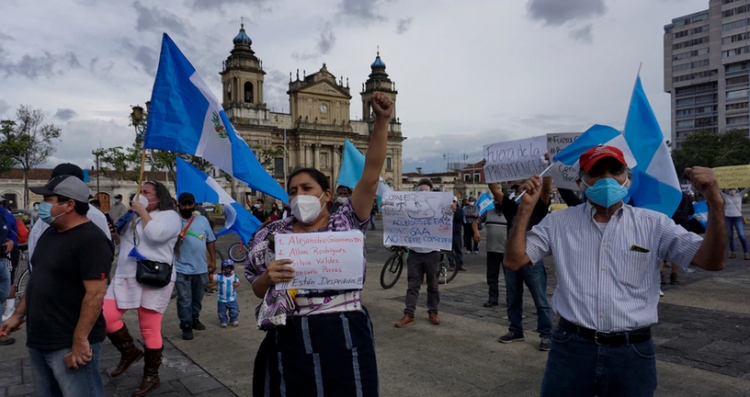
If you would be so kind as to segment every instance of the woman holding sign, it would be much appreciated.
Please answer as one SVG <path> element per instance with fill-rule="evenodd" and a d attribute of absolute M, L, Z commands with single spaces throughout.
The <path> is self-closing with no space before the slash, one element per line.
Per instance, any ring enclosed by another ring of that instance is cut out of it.
<path fill-rule="evenodd" d="M 268 331 L 255 359 L 253 390 L 255 396 L 312 395 L 314 389 L 319 396 L 378 396 L 378 379 L 372 328 L 369 316 L 360 299 L 361 290 L 277 290 L 274 285 L 292 281 L 295 277 L 294 261 L 289 259 L 275 260 L 274 234 L 357 231 L 366 232 L 381 170 L 386 156 L 387 133 L 394 103 L 383 93 L 375 92 L 371 104 L 375 117 L 374 129 L 366 154 L 363 173 L 348 202 L 341 205 L 335 213 L 328 213 L 327 203 L 331 201 L 332 193 L 327 177 L 318 170 L 310 168 L 301 169 L 290 175 L 287 185 L 293 216 L 270 224 L 258 232 L 250 244 L 245 273 L 256 295 L 263 299 L 256 311 L 258 327 Z M 363 276 L 366 259 L 361 263 L 344 264 L 362 268 Z"/>

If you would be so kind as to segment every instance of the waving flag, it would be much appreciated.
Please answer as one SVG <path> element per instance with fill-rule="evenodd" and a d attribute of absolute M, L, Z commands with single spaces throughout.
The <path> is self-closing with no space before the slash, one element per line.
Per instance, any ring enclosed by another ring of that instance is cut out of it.
<path fill-rule="evenodd" d="M 244 243 L 248 243 L 260 225 L 259 220 L 229 196 L 226 192 L 216 181 L 181 158 L 177 155 L 176 162 L 177 177 L 176 186 L 177 197 L 184 192 L 188 192 L 194 195 L 196 202 L 204 202 L 222 204 L 227 217 L 225 227 L 215 235 L 219 236 L 231 232 L 236 233 Z"/>
<path fill-rule="evenodd" d="M 479 210 L 480 215 L 487 211 L 487 210 L 494 209 L 494 203 L 491 194 L 486 192 L 479 196 L 476 204 Z"/>
<path fill-rule="evenodd" d="M 261 165 L 245 141 L 237 136 L 218 100 L 187 59 L 167 34 L 164 34 L 158 68 L 151 98 L 144 144 L 144 148 L 168 150 L 202 157 L 238 180 L 253 188 L 288 203 L 288 195 Z"/>
<path fill-rule="evenodd" d="M 640 76 L 638 76 L 634 88 L 624 130 L 624 136 L 638 164 L 633 170 L 633 180 L 630 191 L 634 205 L 663 213 L 671 217 L 679 205 L 682 198 L 681 188 L 671 156 L 665 142 L 662 132 L 651 107 L 642 86 Z"/>
<path fill-rule="evenodd" d="M 341 186 L 345 186 L 353 189 L 361 178 L 364 169 L 365 157 L 349 140 L 345 140 L 344 153 L 343 151 L 342 161 L 337 181 L 337 185 Z M 385 193 L 392 190 L 381 177 L 377 189 L 377 196 L 381 196 Z"/>
<path fill-rule="evenodd" d="M 573 166 L 577 164 L 581 155 L 588 150 L 598 145 L 606 145 L 616 147 L 622 151 L 628 166 L 632 169 L 638 164 L 628 145 L 623 134 L 611 127 L 602 125 L 594 125 L 577 138 L 574 142 L 558 153 L 552 160 L 557 161 L 569 166 Z"/>

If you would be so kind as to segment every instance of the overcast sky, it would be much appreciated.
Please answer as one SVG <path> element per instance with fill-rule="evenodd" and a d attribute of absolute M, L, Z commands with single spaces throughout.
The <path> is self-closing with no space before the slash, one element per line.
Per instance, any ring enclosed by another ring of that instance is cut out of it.
<path fill-rule="evenodd" d="M 220 97 L 220 67 L 232 48 L 232 40 L 239 30 L 240 16 L 245 16 L 245 28 L 266 71 L 265 98 L 269 107 L 288 112 L 287 85 L 290 71 L 316 72 L 325 61 L 331 73 L 349 79 L 352 90 L 351 118 L 361 118 L 360 85 L 367 79 L 378 45 L 389 74 L 399 92 L 398 111 L 405 137 L 403 172 L 410 172 L 421 166 L 425 172 L 445 170 L 444 154 L 459 162 L 466 154 L 469 161 L 481 161 L 481 145 L 553 132 L 582 131 L 598 122 L 622 129 L 639 63 L 643 84 L 666 137 L 670 132 L 669 95 L 663 92 L 663 26 L 676 17 L 707 9 L 709 0 L 476 0 L 452 1 L 430 0 L 298 0 L 150 0 L 128 1 L 82 0 L 0 0 L 0 118 L 12 118 L 21 103 L 44 110 L 48 121 L 62 126 L 62 141 L 49 164 L 69 161 L 90 167 L 93 163 L 92 148 L 132 144 L 134 133 L 128 125 L 129 106 L 148 101 L 157 65 L 162 31 L 170 35 L 214 91 Z"/>

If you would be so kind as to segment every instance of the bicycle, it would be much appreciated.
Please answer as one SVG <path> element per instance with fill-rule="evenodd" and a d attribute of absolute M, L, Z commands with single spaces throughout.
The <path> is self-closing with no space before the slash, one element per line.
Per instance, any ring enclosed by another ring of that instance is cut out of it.
<path fill-rule="evenodd" d="M 28 247 L 28 243 L 19 244 L 19 258 L 18 267 L 16 270 L 16 274 L 23 269 L 14 285 L 15 286 L 16 294 L 15 296 L 17 301 L 20 302 L 21 301 L 26 290 L 26 288 L 30 274 L 29 264 Z"/>
<path fill-rule="evenodd" d="M 230 246 L 228 250 L 228 254 L 229 258 L 236 262 L 242 262 L 246 260 L 247 254 L 247 249 L 246 245 L 244 245 L 242 241 L 234 244 Z"/>
<path fill-rule="evenodd" d="M 389 249 L 395 253 L 389 257 L 381 271 L 380 283 L 382 288 L 389 289 L 393 287 L 397 282 L 403 270 L 405 258 L 408 253 L 408 248 L 404 247 L 393 247 Z M 455 278 L 459 270 L 458 262 L 452 251 L 440 251 L 440 260 L 437 273 L 438 279 L 443 278 L 443 284 L 447 284 Z"/>

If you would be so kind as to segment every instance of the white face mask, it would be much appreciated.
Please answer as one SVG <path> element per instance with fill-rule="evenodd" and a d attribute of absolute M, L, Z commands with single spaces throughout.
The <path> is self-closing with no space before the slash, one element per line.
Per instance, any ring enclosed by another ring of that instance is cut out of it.
<path fill-rule="evenodd" d="M 338 198 L 337 196 L 337 202 L 342 205 L 347 203 L 349 201 L 349 197 L 343 197 L 339 196 Z"/>
<path fill-rule="evenodd" d="M 325 192 L 319 197 L 308 195 L 299 195 L 293 199 L 291 203 L 292 213 L 297 220 L 305 224 L 312 223 L 323 209 L 319 200 L 324 196 Z"/>
<path fill-rule="evenodd" d="M 138 201 L 142 204 L 144 208 L 146 208 L 148 207 L 150 203 L 149 198 L 148 198 L 142 194 L 139 197 Z"/>

